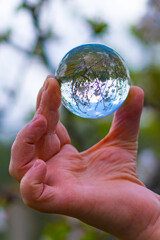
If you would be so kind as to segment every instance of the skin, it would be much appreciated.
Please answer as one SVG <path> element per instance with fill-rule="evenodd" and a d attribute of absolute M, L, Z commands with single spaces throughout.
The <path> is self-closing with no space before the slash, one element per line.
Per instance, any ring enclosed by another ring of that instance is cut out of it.
<path fill-rule="evenodd" d="M 37 99 L 36 113 L 32 121 L 25 126 L 17 136 L 11 150 L 11 159 L 9 169 L 10 173 L 20 184 L 20 190 L 24 203 L 37 210 L 43 212 L 63 214 L 77 218 L 86 223 L 97 228 L 112 234 L 121 240 L 160 240 L 160 196 L 147 189 L 137 176 L 136 169 L 137 143 L 141 113 L 143 106 L 143 91 L 137 87 L 131 87 L 129 95 L 126 101 L 115 113 L 111 128 L 107 136 L 98 143 L 89 149 L 80 153 L 71 145 L 71 141 L 66 129 L 59 120 L 59 108 L 61 101 L 61 96 L 59 84 L 53 76 L 49 75 L 39 93 Z"/>

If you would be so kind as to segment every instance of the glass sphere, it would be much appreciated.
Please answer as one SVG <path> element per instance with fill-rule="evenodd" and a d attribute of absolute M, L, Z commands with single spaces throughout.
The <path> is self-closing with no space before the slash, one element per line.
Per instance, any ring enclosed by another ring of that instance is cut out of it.
<path fill-rule="evenodd" d="M 56 78 L 59 82 L 61 87 L 62 101 L 63 104 L 68 110 L 77 115 L 84 118 L 99 118 L 104 117 L 112 113 L 120 107 L 126 99 L 129 92 L 130 86 L 130 77 L 129 72 L 125 63 L 123 59 L 112 49 L 100 44 L 85 44 L 77 47 L 68 52 L 61 61 L 58 67 L 56 74 Z"/>

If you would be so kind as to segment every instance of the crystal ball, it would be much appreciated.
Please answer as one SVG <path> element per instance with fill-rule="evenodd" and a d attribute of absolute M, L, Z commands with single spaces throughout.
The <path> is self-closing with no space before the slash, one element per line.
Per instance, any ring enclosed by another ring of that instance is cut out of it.
<path fill-rule="evenodd" d="M 123 104 L 126 99 L 129 92 L 130 86 L 130 75 L 126 64 L 119 54 L 112 49 L 104 45 L 98 44 L 85 44 L 77 47 L 68 52 L 61 61 L 57 69 L 56 74 L 56 78 L 59 82 L 61 87 L 62 100 L 62 104 L 70 111 L 76 115 L 85 118 L 89 118 L 91 119 L 104 117 L 112 113 L 116 110 Z"/>

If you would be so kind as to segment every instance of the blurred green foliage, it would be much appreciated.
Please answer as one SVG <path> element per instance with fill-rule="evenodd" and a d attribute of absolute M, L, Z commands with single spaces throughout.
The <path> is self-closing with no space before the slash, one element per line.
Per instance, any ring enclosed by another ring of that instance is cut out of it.
<path fill-rule="evenodd" d="M 9 174 L 8 169 L 10 157 L 10 154 L 11 144 L 6 144 L 2 142 L 0 142 L 0 182 L 4 184 L 6 184 L 12 182 L 12 179 Z"/>
<path fill-rule="evenodd" d="M 149 105 L 151 106 L 158 111 L 159 111 L 160 107 L 160 67 L 158 66 L 150 65 L 143 69 L 143 71 L 139 71 L 135 72 L 132 73 L 132 78 L 135 84 L 143 88 L 143 89 L 145 93 L 145 104 L 146 106 Z"/>
<path fill-rule="evenodd" d="M 92 20 L 94 19 L 86 19 L 87 22 L 91 28 L 93 35 L 103 35 L 107 33 L 108 29 L 108 24 L 104 21 L 97 19 Z"/>
<path fill-rule="evenodd" d="M 80 240 L 111 240 L 111 239 L 108 234 L 93 228 L 85 224 L 82 225 L 84 232 L 84 234 Z"/>
<path fill-rule="evenodd" d="M 40 240 L 64 240 L 69 239 L 69 234 L 71 237 L 75 230 L 75 226 L 71 226 L 70 222 L 63 218 L 62 217 L 61 221 L 53 222 L 47 225 L 43 230 Z M 77 234 L 77 236 L 79 240 L 112 240 L 110 239 L 108 234 L 91 227 L 83 223 L 79 225 L 79 227 L 81 230 L 81 232 L 79 232 L 79 238 Z"/>
<path fill-rule="evenodd" d="M 61 120 L 65 126 L 71 138 L 72 142 L 72 143 L 79 151 L 83 151 L 90 147 L 99 141 L 106 135 L 109 130 L 111 123 L 112 116 L 109 116 L 105 118 L 95 120 L 89 119 L 80 118 L 73 114 L 67 110 L 62 105 L 61 109 L 61 113 L 60 116 Z"/>
<path fill-rule="evenodd" d="M 47 225 L 47 227 L 45 227 L 42 233 L 42 235 L 41 240 L 66 240 L 69 233 L 70 233 L 71 229 L 71 228 L 67 222 L 63 221 L 59 221 L 61 222 L 57 222 Z"/>

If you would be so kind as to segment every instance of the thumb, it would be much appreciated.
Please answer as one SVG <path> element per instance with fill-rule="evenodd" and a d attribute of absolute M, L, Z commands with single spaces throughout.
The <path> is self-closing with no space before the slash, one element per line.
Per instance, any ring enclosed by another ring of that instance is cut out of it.
<path fill-rule="evenodd" d="M 114 116 L 114 117 L 110 131 L 107 137 L 111 140 L 118 141 L 116 142 L 122 143 L 127 142 L 131 142 L 133 143 L 137 141 L 139 132 L 140 119 L 143 107 L 144 94 L 142 89 L 134 86 L 135 87 L 131 87 L 128 97 L 124 104 L 117 110 Z"/>

